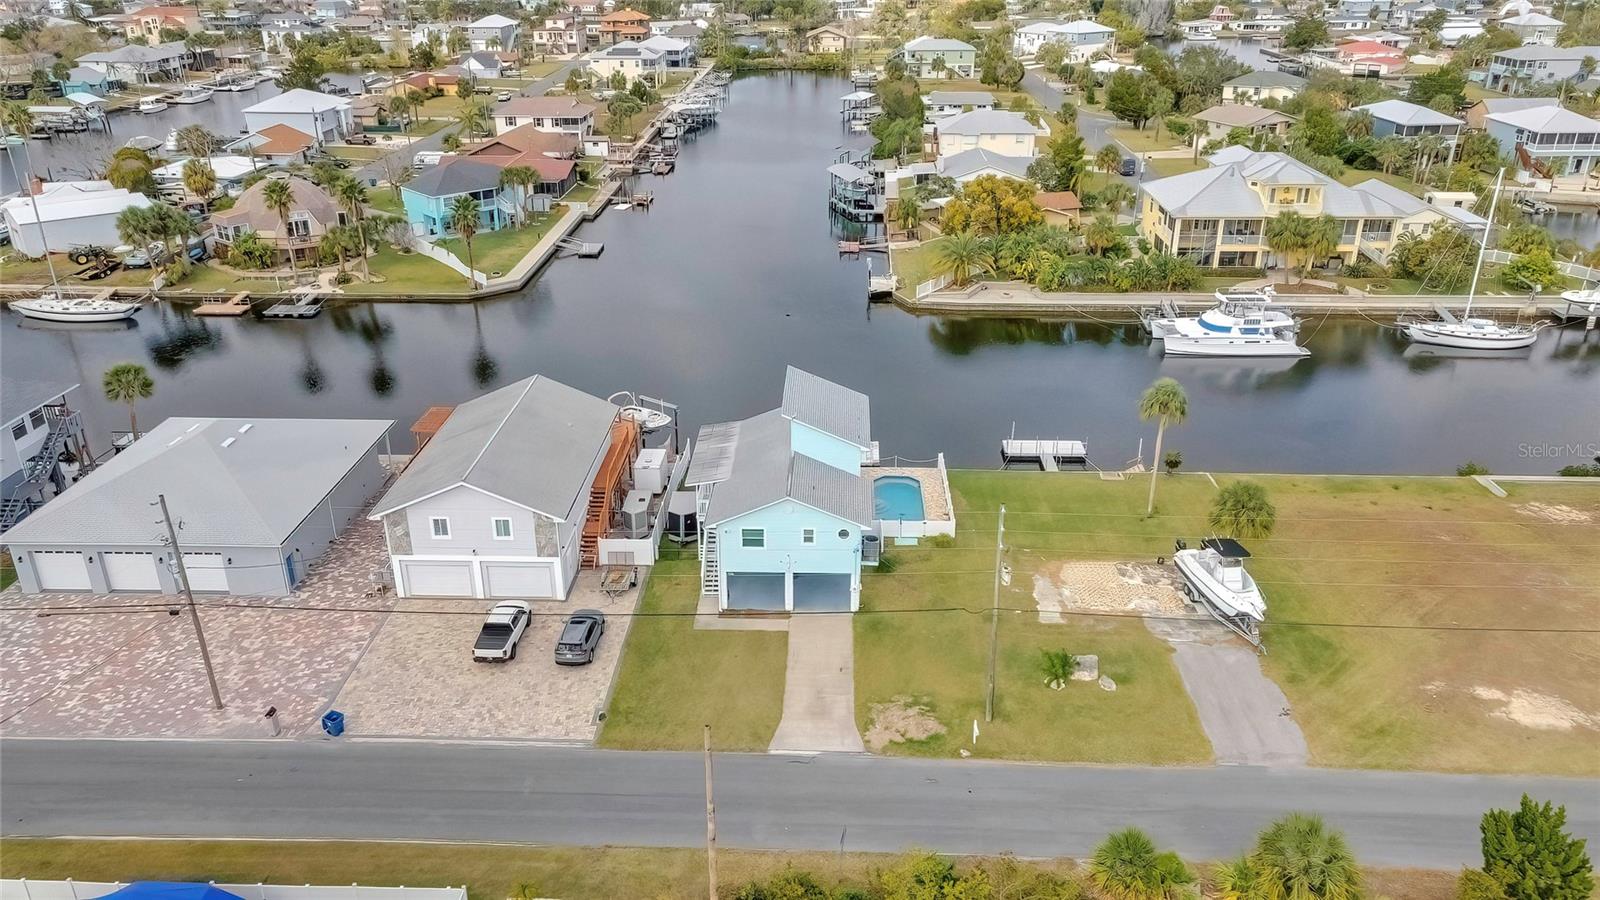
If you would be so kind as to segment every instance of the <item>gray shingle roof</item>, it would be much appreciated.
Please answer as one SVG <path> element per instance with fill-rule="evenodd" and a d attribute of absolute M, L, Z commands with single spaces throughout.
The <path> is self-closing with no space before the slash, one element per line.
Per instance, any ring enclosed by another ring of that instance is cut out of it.
<path fill-rule="evenodd" d="M 163 493 L 179 530 L 179 542 L 195 546 L 280 546 L 349 471 L 373 449 L 393 423 L 388 420 L 203 418 L 173 417 L 165 421 L 3 535 L 5 543 L 75 545 L 93 544 L 162 545 L 165 537 L 157 512 L 149 505 Z"/>
<path fill-rule="evenodd" d="M 870 445 L 870 403 L 866 395 L 834 383 L 790 365 L 786 372 L 781 411 L 785 417 L 839 438 L 864 449 Z"/>
<path fill-rule="evenodd" d="M 953 115 L 939 122 L 935 127 L 940 134 L 981 136 L 995 134 L 1039 134 L 1040 128 L 1030 123 L 1021 113 L 991 109 L 976 109 Z"/>
<path fill-rule="evenodd" d="M 1034 161 L 1033 157 L 1009 156 L 978 148 L 955 153 L 939 159 L 935 165 L 939 174 L 960 180 L 973 173 L 988 168 L 997 169 L 1016 179 L 1025 179 L 1030 164 Z"/>
<path fill-rule="evenodd" d="M 403 185 L 403 190 L 415 192 L 430 197 L 446 197 L 474 191 L 494 189 L 498 187 L 502 171 L 500 167 L 488 163 L 458 158 L 435 166 Z"/>
<path fill-rule="evenodd" d="M 538 374 L 459 405 L 375 507 L 375 518 L 463 483 L 548 516 L 565 519 L 588 490 L 587 477 L 597 458 L 609 445 L 610 427 L 619 410 L 615 405 Z"/>
<path fill-rule="evenodd" d="M 75 382 L 39 379 L 23 376 L 6 375 L 0 385 L 0 421 L 8 425 L 44 404 L 52 401 L 78 386 Z"/>

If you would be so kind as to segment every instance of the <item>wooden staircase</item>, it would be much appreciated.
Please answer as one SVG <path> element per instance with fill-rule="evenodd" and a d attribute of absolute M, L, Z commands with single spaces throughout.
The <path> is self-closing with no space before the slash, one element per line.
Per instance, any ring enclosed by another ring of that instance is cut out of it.
<path fill-rule="evenodd" d="M 599 566 L 598 541 L 608 531 L 612 512 L 623 494 L 640 447 L 640 434 L 638 422 L 620 416 L 612 425 L 609 446 L 591 487 L 583 529 L 580 539 L 580 568 L 593 569 Z"/>

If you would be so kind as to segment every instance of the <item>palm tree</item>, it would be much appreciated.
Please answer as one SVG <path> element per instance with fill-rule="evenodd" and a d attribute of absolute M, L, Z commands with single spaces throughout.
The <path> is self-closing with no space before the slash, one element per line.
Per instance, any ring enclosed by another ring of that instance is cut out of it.
<path fill-rule="evenodd" d="M 458 132 L 450 132 L 445 134 L 441 141 L 441 146 L 444 152 L 451 153 L 459 151 L 463 144 L 462 135 Z"/>
<path fill-rule="evenodd" d="M 370 272 L 368 260 L 367 230 L 364 226 L 365 206 L 368 199 L 366 187 L 357 179 L 345 175 L 336 181 L 332 191 L 334 198 L 350 218 L 359 241 L 359 249 L 363 279 L 370 280 Z"/>
<path fill-rule="evenodd" d="M 941 274 L 950 275 L 955 286 L 960 287 L 967 285 L 974 270 L 980 267 L 985 253 L 985 248 L 982 242 L 974 235 L 966 233 L 957 233 L 949 236 L 936 245 L 934 256 L 934 268 Z"/>
<path fill-rule="evenodd" d="M 1302 248 L 1306 256 L 1305 269 L 1307 273 L 1318 260 L 1325 261 L 1336 252 L 1343 235 L 1343 226 L 1341 222 L 1327 213 L 1308 219 L 1303 223 Z"/>
<path fill-rule="evenodd" d="M 1267 220 L 1263 235 L 1268 248 L 1281 256 L 1287 268 L 1292 268 L 1294 256 L 1305 249 L 1307 231 L 1306 218 L 1299 213 L 1291 210 L 1286 210 Z"/>
<path fill-rule="evenodd" d="M 4 104 L 4 108 L 0 112 L 0 124 L 10 133 L 21 136 L 26 136 L 33 128 L 33 117 L 27 104 L 22 101 L 12 101 Z"/>
<path fill-rule="evenodd" d="M 1419 157 L 1420 171 L 1416 180 L 1425 184 L 1433 163 L 1439 157 L 1440 153 L 1445 152 L 1450 146 L 1440 134 L 1425 134 L 1415 139 Z"/>
<path fill-rule="evenodd" d="M 476 289 L 475 264 L 473 257 L 472 240 L 477 231 L 480 221 L 481 209 L 479 201 L 466 194 L 457 197 L 448 207 L 451 228 L 460 234 L 467 252 L 468 279 L 472 289 Z"/>
<path fill-rule="evenodd" d="M 501 189 L 516 188 L 517 194 L 518 224 L 519 228 L 524 224 L 528 203 L 532 196 L 534 188 L 539 184 L 540 175 L 529 166 L 511 165 L 502 170 L 499 182 Z"/>
<path fill-rule="evenodd" d="M 407 95 L 396 95 L 388 99 L 388 112 L 397 117 L 403 134 L 408 131 L 408 117 L 412 109 L 412 101 Z"/>
<path fill-rule="evenodd" d="M 894 215 L 896 223 L 906 232 L 911 233 L 914 237 L 922 216 L 920 205 L 920 191 L 912 187 L 902 189 L 895 206 Z"/>
<path fill-rule="evenodd" d="M 127 404 L 130 417 L 130 431 L 135 439 L 139 436 L 135 409 L 137 400 L 150 398 L 153 394 L 155 385 L 146 368 L 138 363 L 125 362 L 114 365 L 103 374 L 102 385 L 105 398 L 109 402 Z"/>
<path fill-rule="evenodd" d="M 1256 900 L 1255 887 L 1257 875 L 1254 866 L 1248 857 L 1241 857 L 1234 860 L 1219 864 L 1210 877 L 1211 888 L 1218 900 Z"/>
<path fill-rule="evenodd" d="M 1216 536 L 1235 538 L 1267 538 L 1275 527 L 1276 509 L 1268 498 L 1266 490 L 1260 483 L 1246 480 L 1229 483 L 1218 493 L 1209 512 L 1208 524 Z"/>
<path fill-rule="evenodd" d="M 1361 896 L 1360 869 L 1341 832 L 1328 830 L 1320 817 L 1295 812 L 1275 822 L 1262 832 L 1250 860 L 1256 875 L 1256 895 L 1267 899 L 1292 898 L 1296 900 L 1356 900 Z"/>
<path fill-rule="evenodd" d="M 1373 132 L 1375 120 L 1372 114 L 1365 110 L 1356 110 L 1346 118 L 1346 126 L 1350 135 L 1356 137 L 1363 137 L 1370 136 Z"/>
<path fill-rule="evenodd" d="M 1085 249 L 1097 256 L 1104 256 L 1114 249 L 1122 245 L 1122 236 L 1111 217 L 1103 213 L 1098 215 L 1084 227 L 1083 234 Z"/>
<path fill-rule="evenodd" d="M 207 208 L 218 185 L 217 176 L 209 161 L 202 158 L 196 157 L 185 161 L 182 170 L 182 179 L 185 186 L 192 194 L 200 198 Z"/>
<path fill-rule="evenodd" d="M 1373 154 L 1382 168 L 1382 172 L 1386 175 L 1390 173 L 1410 156 L 1410 150 L 1405 140 L 1398 136 L 1390 135 L 1382 138 L 1378 141 Z"/>
<path fill-rule="evenodd" d="M 297 269 L 292 238 L 289 232 L 289 216 L 294 207 L 295 199 L 292 186 L 287 179 L 272 179 L 263 188 L 263 199 L 266 206 L 278 215 L 285 247 L 287 248 L 292 275 L 297 274 Z"/>
<path fill-rule="evenodd" d="M 1100 193 L 1100 199 L 1110 211 L 1114 218 L 1123 207 L 1131 205 L 1135 199 L 1134 190 L 1124 182 L 1118 181 L 1107 185 Z"/>
<path fill-rule="evenodd" d="M 490 107 L 481 101 L 470 100 L 463 104 L 455 119 L 460 128 L 460 132 L 466 141 L 471 141 L 475 135 L 487 130 L 490 122 Z"/>
<path fill-rule="evenodd" d="M 1094 158 L 1095 165 L 1108 175 L 1114 173 L 1121 164 L 1122 156 L 1120 151 L 1113 145 L 1108 144 L 1100 149 Z"/>
<path fill-rule="evenodd" d="M 1142 395 L 1137 409 L 1141 420 L 1157 419 L 1159 424 L 1152 460 L 1161 460 L 1165 428 L 1170 424 L 1180 424 L 1186 419 L 1188 411 L 1186 392 L 1175 379 L 1164 377 L 1153 383 Z M 1156 477 L 1161 467 L 1152 464 L 1150 485 L 1147 503 L 1147 515 L 1152 514 L 1156 487 Z"/>
<path fill-rule="evenodd" d="M 156 226 L 153 207 L 129 207 L 117 215 L 116 224 L 119 239 L 125 243 L 138 248 L 145 248 L 156 239 Z"/>
<path fill-rule="evenodd" d="M 1196 879 L 1175 853 L 1159 851 L 1148 835 L 1136 828 L 1129 828 L 1110 835 L 1098 846 L 1089 863 L 1090 879 L 1101 895 L 1109 900 L 1172 900 L 1187 896 Z"/>

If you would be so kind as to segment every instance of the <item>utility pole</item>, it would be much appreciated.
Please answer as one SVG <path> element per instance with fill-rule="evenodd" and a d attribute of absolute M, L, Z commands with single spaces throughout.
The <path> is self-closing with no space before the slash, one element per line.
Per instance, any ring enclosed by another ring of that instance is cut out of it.
<path fill-rule="evenodd" d="M 716 857 L 716 838 L 715 809 L 713 801 L 713 783 L 711 745 L 711 726 L 707 723 L 704 727 L 704 755 L 707 838 L 708 897 L 712 900 L 718 900 L 718 879 Z"/>
<path fill-rule="evenodd" d="M 992 722 L 993 710 L 996 687 L 996 661 L 998 645 L 998 620 L 999 604 L 998 599 L 1001 582 L 1004 546 L 1003 538 L 1004 530 L 1005 505 L 1001 504 L 998 518 L 996 552 L 991 618 L 990 642 L 985 703 L 985 722 Z"/>
<path fill-rule="evenodd" d="M 174 526 L 163 494 L 158 496 L 158 501 L 169 536 L 171 549 L 182 588 L 187 598 L 187 603 L 209 685 L 215 709 L 222 710 L 224 706 L 203 632 Z"/>

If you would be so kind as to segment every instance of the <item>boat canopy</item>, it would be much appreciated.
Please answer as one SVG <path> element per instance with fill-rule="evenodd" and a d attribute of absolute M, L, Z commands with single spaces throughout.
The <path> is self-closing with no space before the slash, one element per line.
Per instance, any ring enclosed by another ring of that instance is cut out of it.
<path fill-rule="evenodd" d="M 1229 538 L 1213 538 L 1202 539 L 1202 547 L 1216 551 L 1220 555 L 1227 558 L 1248 558 L 1252 555 L 1236 540 Z"/>

